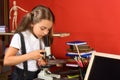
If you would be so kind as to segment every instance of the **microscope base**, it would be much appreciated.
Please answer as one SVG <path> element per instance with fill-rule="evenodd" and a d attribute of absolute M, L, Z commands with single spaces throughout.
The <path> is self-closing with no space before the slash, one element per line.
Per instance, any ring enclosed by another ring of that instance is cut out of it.
<path fill-rule="evenodd" d="M 46 73 L 46 72 L 47 71 L 43 70 L 39 72 L 41 73 L 38 74 L 38 78 L 46 80 L 53 80 L 53 78 L 60 78 L 60 75 L 50 73 Z"/>

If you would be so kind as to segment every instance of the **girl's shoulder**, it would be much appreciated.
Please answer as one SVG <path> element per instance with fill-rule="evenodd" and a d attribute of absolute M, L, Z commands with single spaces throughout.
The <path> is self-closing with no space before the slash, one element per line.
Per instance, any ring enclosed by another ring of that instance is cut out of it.
<path fill-rule="evenodd" d="M 27 31 L 18 32 L 13 35 L 14 36 L 20 36 L 20 34 L 21 32 L 24 37 L 27 36 L 28 36 L 32 33 L 30 31 L 26 30 Z"/>

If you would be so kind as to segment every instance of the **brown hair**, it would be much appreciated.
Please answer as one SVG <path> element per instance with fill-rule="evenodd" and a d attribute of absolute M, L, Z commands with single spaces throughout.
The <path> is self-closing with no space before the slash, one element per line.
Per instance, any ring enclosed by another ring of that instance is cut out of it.
<path fill-rule="evenodd" d="M 54 23 L 55 22 L 55 18 L 53 13 L 50 8 L 47 7 L 42 5 L 37 5 L 39 6 L 34 7 L 31 12 L 27 13 L 22 19 L 15 32 L 16 33 L 27 30 L 30 30 L 32 33 L 32 29 L 31 24 L 35 24 L 39 22 L 43 19 L 49 20 L 53 22 Z M 53 38 L 52 34 L 53 36 L 53 28 L 51 28 L 49 32 L 48 36 L 50 39 L 49 38 L 50 42 Z"/>

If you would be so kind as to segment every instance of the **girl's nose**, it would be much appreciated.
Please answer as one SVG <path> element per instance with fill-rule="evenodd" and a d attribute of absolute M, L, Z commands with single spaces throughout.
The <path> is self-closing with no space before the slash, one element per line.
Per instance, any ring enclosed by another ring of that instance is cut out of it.
<path fill-rule="evenodd" d="M 45 29 L 44 34 L 47 35 L 49 31 L 47 29 L 46 31 Z"/>

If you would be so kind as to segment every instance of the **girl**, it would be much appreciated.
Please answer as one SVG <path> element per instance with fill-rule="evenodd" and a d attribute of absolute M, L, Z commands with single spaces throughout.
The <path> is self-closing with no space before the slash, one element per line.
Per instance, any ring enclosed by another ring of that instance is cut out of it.
<path fill-rule="evenodd" d="M 32 80 L 37 77 L 38 69 L 39 71 L 38 64 L 39 66 L 43 65 L 42 66 L 46 65 L 46 62 L 42 59 L 43 55 L 39 53 L 45 52 L 44 47 L 45 47 L 44 42 L 44 36 L 48 35 L 50 39 L 48 40 L 52 40 L 52 27 L 54 23 L 55 19 L 54 20 L 54 15 L 50 9 L 50 8 L 40 5 L 36 7 L 35 6 L 32 11 L 26 14 L 23 18 L 21 22 L 17 28 L 13 37 L 12 38 L 10 45 L 5 54 L 4 61 L 4 65 L 8 65 L 11 66 L 15 65 L 15 67 L 12 73 L 12 80 L 23 80 L 25 79 L 24 72 L 23 62 L 27 61 L 27 68 L 28 74 L 25 75 L 27 75 L 26 80 Z M 25 43 L 26 51 L 26 52 L 24 55 L 21 51 L 21 45 L 20 36 L 21 35 L 17 34 L 21 32 L 23 34 Z"/>

